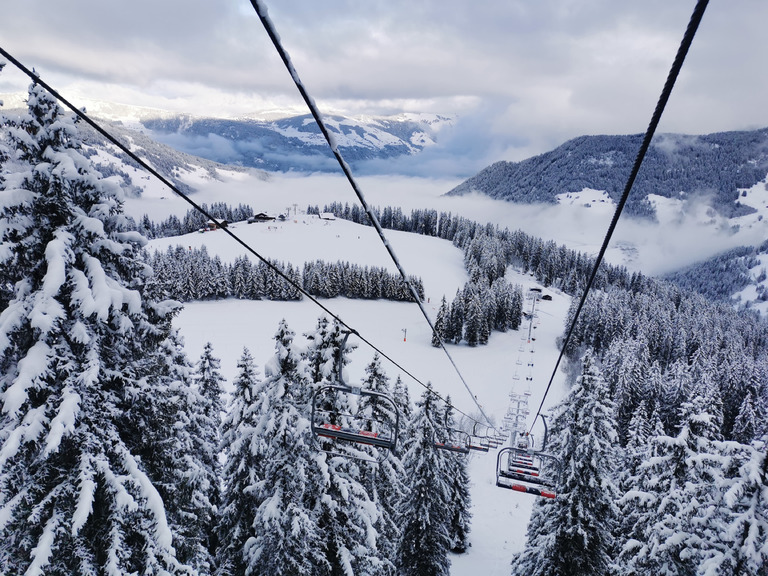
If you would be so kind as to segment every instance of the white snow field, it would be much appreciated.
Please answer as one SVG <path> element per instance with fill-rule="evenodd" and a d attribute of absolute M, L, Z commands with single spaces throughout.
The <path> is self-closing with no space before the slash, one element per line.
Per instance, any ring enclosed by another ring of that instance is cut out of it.
<path fill-rule="evenodd" d="M 397 176 L 376 176 L 357 179 L 371 206 L 400 206 L 407 215 L 413 209 L 430 208 L 463 216 L 482 223 L 489 222 L 513 230 L 518 228 L 532 235 L 557 242 L 593 255 L 597 253 L 616 206 L 603 191 L 587 189 L 570 195 L 561 194 L 558 205 L 521 205 L 472 194 L 461 197 L 446 197 L 442 195 L 461 182 L 454 179 L 431 179 Z M 666 199 L 654 196 L 650 199 L 656 207 L 658 223 L 621 218 L 606 256 L 607 261 L 651 275 L 665 273 L 707 258 L 737 246 L 758 245 L 764 241 L 768 230 L 768 220 L 761 217 L 768 213 L 768 201 L 764 201 L 766 180 L 751 188 L 739 201 L 757 207 L 758 212 L 744 217 L 728 219 L 714 215 L 703 202 Z M 196 191 L 191 197 L 197 203 L 221 201 L 236 205 L 241 202 L 251 205 L 256 212 L 285 213 L 287 209 L 305 210 L 308 204 L 322 206 L 335 201 L 354 205 L 358 201 L 344 176 L 325 174 L 302 175 L 288 174 L 269 174 L 262 172 L 221 172 L 219 181 L 212 179 L 202 169 L 181 175 Z M 173 214 L 181 217 L 190 206 L 160 183 L 142 174 L 132 180 L 145 187 L 142 197 L 127 199 L 126 212 L 139 219 L 145 212 L 158 222 Z M 124 171 L 132 174 L 133 167 L 123 166 Z"/>
<path fill-rule="evenodd" d="M 554 299 L 539 304 L 535 342 L 527 343 L 527 323 L 518 331 L 492 334 L 488 346 L 448 346 L 470 388 L 489 416 L 499 422 L 508 408 L 508 393 L 530 388 L 532 413 L 537 408 L 554 366 L 557 352 L 555 340 L 562 332 L 570 298 L 544 288 Z M 189 303 L 177 319 L 190 358 L 195 362 L 208 341 L 212 342 L 215 354 L 222 359 L 222 372 L 231 384 L 242 348 L 248 346 L 260 368 L 274 352 L 274 334 L 282 317 L 299 336 L 313 329 L 322 310 L 309 300 L 291 302 L 225 300 Z M 452 403 L 463 412 L 477 414 L 475 404 L 443 352 L 431 346 L 431 331 L 415 303 L 336 299 L 321 302 L 421 381 L 432 383 L 439 394 L 451 397 Z M 471 454 L 473 514 L 470 551 L 463 555 L 452 555 L 452 575 L 507 575 L 510 570 L 511 555 L 524 547 L 525 531 L 534 497 L 495 487 L 495 452 Z M 299 214 L 285 222 L 264 224 L 235 223 L 231 229 L 264 257 L 283 259 L 295 265 L 318 258 L 394 268 L 375 230 L 341 220 L 329 222 Z M 467 279 L 461 251 L 445 240 L 387 230 L 387 235 L 407 272 L 422 277 L 433 321 L 443 294 L 450 300 Z M 217 254 L 225 261 L 231 261 L 244 250 L 221 230 L 151 241 L 150 250 L 179 245 L 195 247 L 205 245 L 210 254 Z M 351 337 L 350 344 L 358 344 L 346 372 L 348 382 L 359 381 L 374 352 L 366 345 Z M 385 360 L 383 364 L 392 382 L 400 373 L 410 389 L 413 402 L 419 398 L 422 387 Z M 532 278 L 509 269 L 507 280 L 524 285 L 525 292 L 535 284 Z M 562 396 L 563 377 L 560 373 L 546 403 L 549 407 Z M 529 369 L 533 382 L 526 382 Z M 526 367 L 530 359 L 534 362 L 533 368 Z"/>

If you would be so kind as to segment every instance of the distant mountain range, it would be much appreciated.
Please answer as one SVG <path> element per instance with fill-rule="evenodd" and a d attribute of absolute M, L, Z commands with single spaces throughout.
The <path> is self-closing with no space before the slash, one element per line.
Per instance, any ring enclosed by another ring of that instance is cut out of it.
<path fill-rule="evenodd" d="M 339 172 L 339 167 L 319 129 L 311 115 L 284 116 L 278 110 L 269 114 L 280 118 L 271 120 L 248 118 L 231 119 L 198 117 L 152 108 L 90 100 L 87 106 L 88 113 L 95 117 L 134 132 L 142 133 L 143 137 L 171 147 L 177 151 L 218 163 L 275 172 Z M 346 161 L 359 173 L 389 173 L 394 159 L 412 157 L 429 148 L 437 149 L 438 133 L 454 125 L 456 119 L 452 116 L 423 113 L 403 113 L 392 116 L 371 116 L 349 117 L 325 114 L 324 119 Z M 0 94 L 6 111 L 25 108 L 25 94 Z M 472 173 L 464 169 L 463 174 Z"/>
<path fill-rule="evenodd" d="M 180 116 L 141 119 L 141 123 L 153 138 L 182 151 L 218 162 L 262 169 L 269 171 L 338 171 L 338 165 L 314 120 L 309 114 L 270 121 L 246 119 L 234 120 Z M 345 159 L 355 168 L 365 161 L 393 159 L 400 156 L 417 154 L 426 148 L 435 144 L 437 131 L 453 122 L 448 116 L 420 114 L 404 114 L 393 117 L 369 117 L 353 119 L 335 115 L 324 118 Z"/>
<path fill-rule="evenodd" d="M 654 210 L 647 197 L 652 194 L 668 198 L 683 199 L 705 196 L 717 211 L 729 218 L 750 213 L 755 209 L 740 204 L 738 189 L 752 187 L 768 175 L 768 128 L 752 131 L 728 132 L 699 136 L 664 134 L 655 138 L 644 161 L 625 209 L 627 214 L 653 218 Z M 569 141 L 549 152 L 518 162 L 499 162 L 492 164 L 450 191 L 447 195 L 461 195 L 476 192 L 495 198 L 521 203 L 557 203 L 557 194 L 580 192 L 586 188 L 604 191 L 616 202 L 621 196 L 641 143 L 642 135 L 621 136 L 583 136 Z"/>
<path fill-rule="evenodd" d="M 312 117 L 306 114 L 273 120 L 201 118 L 160 110 L 100 102 L 89 103 L 89 112 L 111 122 L 110 129 L 139 149 L 154 165 L 184 189 L 177 171 L 193 171 L 196 165 L 215 177 L 215 164 L 284 172 L 338 172 L 338 166 Z M 672 134 L 660 135 L 652 142 L 624 212 L 629 215 L 654 218 L 658 197 L 683 201 L 701 198 L 727 219 L 753 213 L 755 208 L 740 201 L 739 190 L 752 187 L 768 175 L 768 128 L 751 131 L 718 133 L 699 136 Z M 514 202 L 557 204 L 564 195 L 577 194 L 585 189 L 604 191 L 614 202 L 619 200 L 643 135 L 603 135 L 577 137 L 550 151 L 519 162 L 500 161 L 484 168 L 446 194 L 462 195 L 474 192 Z M 401 114 L 396 116 L 351 118 L 334 115 L 324 117 L 345 158 L 358 173 L 394 173 L 405 164 L 425 167 L 430 157 L 437 157 L 455 136 L 450 129 L 457 126 L 458 118 L 432 114 Z M 6 109 L 24 106 L 23 96 L 3 95 Z M 95 146 L 110 148 L 94 132 L 89 138 Z M 451 148 L 444 156 L 448 158 L 457 151 Z"/>

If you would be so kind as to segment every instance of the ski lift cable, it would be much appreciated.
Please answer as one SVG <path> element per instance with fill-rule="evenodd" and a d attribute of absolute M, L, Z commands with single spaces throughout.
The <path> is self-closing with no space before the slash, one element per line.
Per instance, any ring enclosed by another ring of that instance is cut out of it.
<path fill-rule="evenodd" d="M 309 293 L 281 270 L 233 232 L 227 227 L 223 227 L 220 222 L 192 199 L 95 121 L 85 112 L 75 106 L 52 87 L 40 78 L 38 74 L 28 68 L 0 45 L 0 54 L 34 82 L 40 85 L 80 119 L 85 122 L 144 169 L 156 178 L 186 202 L 194 209 L 212 222 L 247 251 L 267 266 L 281 278 L 348 330 L 356 335 L 363 342 L 398 369 L 432 394 L 441 401 L 472 421 L 478 420 L 450 403 L 373 343 L 348 324 L 340 317 Z"/>
<path fill-rule="evenodd" d="M 587 284 L 582 295 L 561 348 L 551 377 L 531 426 L 530 431 L 540 415 L 545 401 L 570 340 L 580 313 L 584 305 L 621 214 L 666 105 L 707 6 L 709 0 L 698 0 L 691 17 L 660 96 L 620 200 L 618 204 L 593 267 Z"/>
<path fill-rule="evenodd" d="M 371 209 L 355 179 L 348 164 L 344 159 L 333 136 L 329 131 L 317 106 L 298 74 L 287 51 L 284 47 L 274 24 L 268 14 L 268 10 L 263 0 L 251 0 L 251 3 L 267 33 L 302 97 L 341 168 L 396 267 L 436 338 L 477 408 L 490 426 L 495 428 L 471 389 L 445 345 L 429 316 L 414 287 L 408 279 L 407 275 L 388 240 L 378 219 Z"/>

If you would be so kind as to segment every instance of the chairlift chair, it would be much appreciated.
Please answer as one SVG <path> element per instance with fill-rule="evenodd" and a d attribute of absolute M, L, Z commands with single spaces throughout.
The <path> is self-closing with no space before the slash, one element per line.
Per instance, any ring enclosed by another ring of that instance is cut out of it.
<path fill-rule="evenodd" d="M 445 441 L 442 441 L 436 437 L 434 440 L 434 446 L 437 448 L 464 455 L 468 454 L 470 450 L 471 440 L 470 435 L 463 431 L 450 428 L 446 428 L 445 430 L 448 437 Z M 456 441 L 452 439 L 457 435 L 462 441 Z"/>
<path fill-rule="evenodd" d="M 478 424 L 487 428 L 486 426 L 479 423 L 480 422 L 474 422 L 472 432 L 469 436 L 469 440 L 468 449 L 483 452 L 489 452 L 491 445 L 490 438 L 488 437 L 487 430 L 484 435 L 479 433 L 477 429 Z"/>
<path fill-rule="evenodd" d="M 531 464 L 523 463 L 519 458 L 526 453 L 514 447 L 505 447 L 497 454 L 496 483 L 498 487 L 548 498 L 556 498 L 555 479 L 559 474 L 560 465 L 559 461 L 555 456 L 541 452 L 532 452 L 533 459 Z M 553 470 L 548 474 L 543 473 L 542 466 L 545 462 Z"/>
<path fill-rule="evenodd" d="M 480 437 L 470 435 L 470 439 L 468 447 L 471 450 L 483 452 L 489 452 L 491 446 Z"/>
<path fill-rule="evenodd" d="M 312 397 L 311 414 L 311 430 L 316 436 L 371 446 L 386 451 L 377 461 L 382 461 L 388 453 L 395 450 L 399 433 L 400 413 L 394 400 L 387 394 L 349 385 L 344 382 L 342 374 L 342 357 L 350 332 L 347 332 L 341 346 L 336 373 L 336 383 L 321 386 L 315 390 Z M 356 396 L 376 398 L 389 407 L 395 416 L 394 426 L 386 422 L 365 415 L 341 413 L 336 411 L 323 409 L 321 403 L 327 393 L 351 394 Z"/>
<path fill-rule="evenodd" d="M 517 491 L 549 498 L 556 498 L 555 479 L 559 477 L 561 466 L 560 460 L 555 456 L 544 452 L 546 446 L 548 429 L 545 416 L 541 415 L 544 426 L 544 435 L 542 443 L 542 449 L 538 451 L 534 450 L 535 440 L 531 434 L 526 432 L 520 433 L 514 442 L 513 446 L 502 449 L 497 456 L 496 486 Z"/>

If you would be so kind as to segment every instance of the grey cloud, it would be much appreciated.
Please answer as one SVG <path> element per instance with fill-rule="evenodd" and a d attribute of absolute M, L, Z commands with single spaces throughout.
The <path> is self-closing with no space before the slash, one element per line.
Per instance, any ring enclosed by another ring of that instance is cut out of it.
<path fill-rule="evenodd" d="M 304 80 L 319 104 L 332 103 L 337 113 L 377 113 L 386 102 L 408 102 L 410 111 L 459 113 L 491 132 L 486 143 L 468 128 L 464 142 L 480 147 L 467 149 L 471 155 L 535 153 L 581 134 L 638 132 L 644 130 L 689 17 L 693 2 L 589 0 L 494 1 L 390 2 L 275 0 L 267 2 L 273 19 Z M 153 98 L 165 106 L 193 107 L 212 116 L 256 112 L 247 102 L 249 93 L 260 107 L 272 101 L 300 107 L 300 99 L 247 1 L 213 3 L 200 0 L 134 1 L 130 2 L 6 0 L 0 22 L 0 35 L 6 48 L 62 88 L 88 92 L 92 98 L 122 97 L 124 102 L 151 105 Z M 768 19 L 768 5 L 762 0 L 736 0 L 726 3 L 711 3 L 662 123 L 663 131 L 701 133 L 768 125 L 768 110 L 763 104 L 768 78 L 761 73 L 764 45 L 762 26 Z M 478 103 L 475 109 L 444 109 L 449 103 L 470 100 Z M 441 163 L 436 151 L 421 160 Z M 458 139 L 448 146 L 459 151 L 462 144 Z M 237 92 L 237 103 L 228 101 Z"/>

